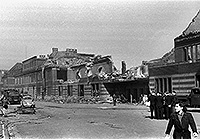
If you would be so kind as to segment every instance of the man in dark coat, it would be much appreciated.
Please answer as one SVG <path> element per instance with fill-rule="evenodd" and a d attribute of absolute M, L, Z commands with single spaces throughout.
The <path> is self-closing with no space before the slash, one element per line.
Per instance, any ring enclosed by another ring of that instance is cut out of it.
<path fill-rule="evenodd" d="M 161 93 L 157 93 L 156 100 L 156 112 L 157 110 L 156 114 L 156 118 L 158 119 L 162 119 L 163 117 L 163 98 Z"/>
<path fill-rule="evenodd" d="M 172 109 L 173 97 L 175 97 L 170 94 L 166 94 L 165 97 L 165 118 L 168 119 L 169 119 L 172 112 Z"/>
<path fill-rule="evenodd" d="M 113 105 L 116 106 L 116 101 L 117 97 L 116 94 L 113 94 Z"/>
<path fill-rule="evenodd" d="M 187 112 L 186 110 L 187 110 L 183 103 L 179 102 L 176 102 L 175 107 L 175 113 L 172 114 L 168 123 L 167 128 L 165 134 L 166 134 L 166 138 L 169 138 L 170 136 L 170 132 L 173 126 L 174 126 L 174 128 L 173 139 L 191 139 L 191 135 L 189 129 L 188 131 L 189 126 L 190 126 L 193 132 L 193 136 L 196 137 L 198 136 L 197 129 L 194 119 L 191 113 Z"/>
<path fill-rule="evenodd" d="M 152 120 L 155 116 L 156 104 L 156 97 L 154 92 L 153 92 L 149 95 L 148 100 L 150 103 L 150 108 L 151 118 Z"/>

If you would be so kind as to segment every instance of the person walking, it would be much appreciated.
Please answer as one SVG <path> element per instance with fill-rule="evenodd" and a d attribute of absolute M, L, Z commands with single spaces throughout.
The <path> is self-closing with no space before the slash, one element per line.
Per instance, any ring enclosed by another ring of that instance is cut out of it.
<path fill-rule="evenodd" d="M 116 106 L 116 103 L 117 99 L 116 101 L 117 97 L 114 93 L 113 95 L 113 105 Z"/>
<path fill-rule="evenodd" d="M 189 126 L 190 126 L 193 132 L 193 136 L 196 137 L 198 136 L 196 124 L 193 117 L 191 113 L 187 112 L 187 109 L 184 104 L 180 102 L 176 102 L 175 105 L 175 112 L 173 113 L 172 114 L 169 120 L 165 133 L 166 134 L 165 139 L 169 139 L 170 137 L 170 133 L 173 126 L 174 126 L 173 139 L 191 139 L 191 134 L 189 130 L 188 131 Z"/>

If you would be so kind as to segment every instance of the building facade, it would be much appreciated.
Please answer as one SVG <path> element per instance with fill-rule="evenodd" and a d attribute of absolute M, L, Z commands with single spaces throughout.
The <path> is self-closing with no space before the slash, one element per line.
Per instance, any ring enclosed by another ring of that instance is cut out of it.
<path fill-rule="evenodd" d="M 0 70 L 0 91 L 2 91 L 3 87 L 3 83 L 4 85 L 2 77 L 7 73 L 7 70 Z"/>
<path fill-rule="evenodd" d="M 153 91 L 164 93 L 165 92 L 170 92 L 174 91 L 178 93 L 176 94 L 183 95 L 188 95 L 192 88 L 196 87 L 200 87 L 200 32 L 200 27 L 199 23 L 200 16 L 199 11 L 198 13 L 189 25 L 183 32 L 182 34 L 174 39 L 174 48 L 168 53 L 161 58 L 155 60 L 149 61 L 149 82 L 150 90 Z"/>
<path fill-rule="evenodd" d="M 5 89 L 10 88 L 19 90 L 22 93 L 27 93 L 27 92 L 35 98 L 42 98 L 54 96 L 62 97 L 73 96 L 73 95 L 78 96 L 83 96 L 85 97 L 90 96 L 103 95 L 102 86 L 100 82 L 98 74 L 102 73 L 106 74 L 112 72 L 112 66 L 113 64 L 110 56 L 103 57 L 99 56 L 95 56 L 94 54 L 90 54 L 78 53 L 76 49 L 67 49 L 64 51 L 59 51 L 58 48 L 52 48 L 52 53 L 47 56 L 42 55 L 38 56 L 34 56 L 28 59 L 14 65 L 3 78 L 3 88 Z"/>
<path fill-rule="evenodd" d="M 115 88 L 114 92 L 118 95 L 123 95 L 130 103 L 134 99 L 139 102 L 140 94 L 148 94 L 148 83 L 146 71 L 143 65 L 132 69 L 126 70 L 125 61 L 122 61 L 122 73 L 119 73 L 115 66 L 111 56 L 105 56 L 90 54 L 78 53 L 76 49 L 67 49 L 64 51 L 59 51 L 58 48 L 52 48 L 52 52 L 47 56 L 42 55 L 38 56 L 34 56 L 14 65 L 3 78 L 4 83 L 3 85 L 4 89 L 10 88 L 19 90 L 22 93 L 27 93 L 31 95 L 36 99 L 52 99 L 58 98 L 65 99 L 69 97 L 89 98 L 94 97 L 98 97 L 104 99 L 111 97 Z"/>
<path fill-rule="evenodd" d="M 34 56 L 30 58 L 26 60 L 25 60 L 21 63 L 17 63 L 8 71 L 6 75 L 2 78 L 4 83 L 3 86 L 4 89 L 10 88 L 19 90 L 21 92 L 31 92 L 31 95 L 36 96 L 40 93 L 40 90 L 42 90 L 42 86 L 41 67 L 45 61 L 45 58 L 40 57 L 42 56 L 36 57 L 38 56 Z"/>
<path fill-rule="evenodd" d="M 72 93 L 73 95 L 87 98 L 90 97 L 94 97 L 98 96 L 102 98 L 105 98 L 109 96 L 109 93 L 104 86 L 103 82 L 105 80 L 103 76 L 106 75 L 112 74 L 113 71 L 112 66 L 113 68 L 113 63 L 111 59 L 111 56 L 106 56 L 102 57 L 100 56 L 96 56 L 89 62 L 78 65 L 76 65 L 72 66 L 70 71 L 69 70 L 69 74 L 73 75 L 74 79 L 70 78 L 67 83 L 72 89 L 73 91 L 74 92 L 69 94 L 71 95 Z"/>
<path fill-rule="evenodd" d="M 114 94 L 121 99 L 125 98 L 126 102 L 135 103 L 133 102 L 137 103 L 142 101 L 142 98 L 145 94 L 147 97 L 149 93 L 148 78 L 137 78 L 139 79 L 131 80 L 116 81 L 108 82 L 104 82 L 104 87 L 105 85 L 106 90 L 108 90 L 109 94 L 112 96 Z"/>
<path fill-rule="evenodd" d="M 15 88 L 15 84 L 16 80 L 15 79 L 22 74 L 22 63 L 16 63 L 13 67 L 4 74 L 4 76 L 2 76 L 2 80 L 3 84 L 2 86 L 2 90 L 5 89 L 13 89 Z"/>

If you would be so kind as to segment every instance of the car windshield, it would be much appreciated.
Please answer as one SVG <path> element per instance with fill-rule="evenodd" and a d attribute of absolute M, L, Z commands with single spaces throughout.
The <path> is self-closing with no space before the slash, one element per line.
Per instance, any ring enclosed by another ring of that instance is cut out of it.
<path fill-rule="evenodd" d="M 195 94 L 199 94 L 200 96 L 200 90 L 198 89 L 193 89 L 193 93 Z"/>
<path fill-rule="evenodd" d="M 30 99 L 31 101 L 32 97 L 28 96 L 25 97 L 23 97 L 23 99 L 28 100 Z"/>

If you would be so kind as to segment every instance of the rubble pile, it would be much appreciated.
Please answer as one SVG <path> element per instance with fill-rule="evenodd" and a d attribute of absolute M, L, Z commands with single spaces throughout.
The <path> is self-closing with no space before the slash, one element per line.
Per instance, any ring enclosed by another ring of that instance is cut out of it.
<path fill-rule="evenodd" d="M 64 104 L 65 103 L 74 103 L 89 104 L 100 104 L 107 103 L 112 104 L 113 102 L 113 101 L 112 97 L 101 98 L 98 96 L 94 97 L 90 97 L 76 96 L 66 96 L 66 98 L 64 98 L 61 96 L 51 96 L 53 97 L 45 98 L 43 101 L 52 102 Z M 41 98 L 36 100 L 41 101 L 43 100 Z"/>

